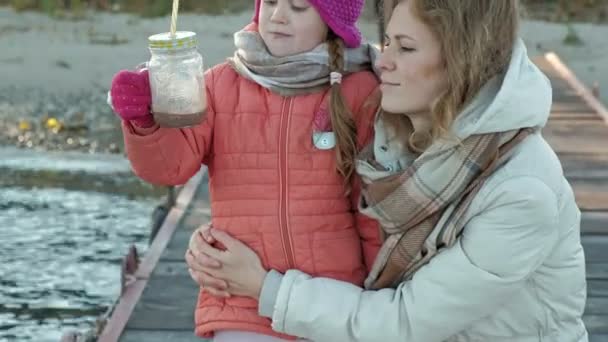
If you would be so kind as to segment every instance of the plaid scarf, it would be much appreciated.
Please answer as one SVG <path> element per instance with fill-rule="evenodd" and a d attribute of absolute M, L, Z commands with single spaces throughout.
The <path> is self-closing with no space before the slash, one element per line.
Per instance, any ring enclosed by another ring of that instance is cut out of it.
<path fill-rule="evenodd" d="M 294 55 L 282 57 L 276 57 L 270 54 L 260 34 L 255 31 L 255 27 L 248 27 L 234 34 L 234 38 L 236 49 L 234 56 L 228 59 L 229 64 L 242 76 L 255 82 L 266 88 L 285 96 L 314 93 L 329 86 L 330 76 L 328 44 L 324 43 L 309 51 Z M 379 51 L 369 43 L 363 43 L 357 48 L 344 50 L 344 66 L 343 75 L 365 70 L 373 70 L 376 59 L 379 55 Z"/>
<path fill-rule="evenodd" d="M 413 273 L 425 264 L 441 250 L 455 244 L 465 225 L 465 215 L 474 197 L 489 176 L 509 159 L 513 148 L 530 134 L 534 129 L 523 129 L 501 133 L 473 135 L 459 143 L 442 140 L 435 142 L 406 169 L 402 173 L 392 174 L 374 160 L 372 145 L 368 146 L 361 153 L 357 161 L 357 171 L 363 179 L 360 208 L 361 212 L 379 221 L 384 242 L 365 284 L 366 288 L 373 289 L 395 287 L 403 281 L 411 279 Z"/>

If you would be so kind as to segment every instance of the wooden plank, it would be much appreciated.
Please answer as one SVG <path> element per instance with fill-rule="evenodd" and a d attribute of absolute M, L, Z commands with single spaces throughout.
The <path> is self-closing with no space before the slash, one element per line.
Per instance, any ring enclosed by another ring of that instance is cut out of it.
<path fill-rule="evenodd" d="M 562 153 L 558 154 L 561 163 L 565 174 L 568 179 L 580 178 L 587 179 L 600 179 L 604 181 L 608 181 L 608 146 L 606 146 L 606 152 L 602 153 Z M 608 134 L 608 126 L 606 129 L 606 134 Z"/>
<path fill-rule="evenodd" d="M 197 199 L 193 200 L 189 209 L 182 222 L 180 229 L 185 229 L 191 231 L 193 231 L 201 226 L 201 225 L 209 223 L 211 218 L 211 211 L 209 205 L 206 201 L 205 202 Z"/>
<path fill-rule="evenodd" d="M 201 167 L 200 171 L 189 180 L 187 184 L 180 189 L 179 196 L 175 200 L 175 207 L 185 210 L 196 195 L 196 192 L 201 184 L 206 184 L 209 180 L 209 176 L 207 173 L 207 167 Z M 194 186 L 188 186 L 192 184 Z"/>
<path fill-rule="evenodd" d="M 608 110 L 575 75 L 559 58 L 555 53 L 547 53 L 544 57 L 554 70 L 559 74 L 560 78 L 567 82 L 571 89 L 573 89 L 589 107 L 593 109 L 604 122 L 608 124 Z"/>
<path fill-rule="evenodd" d="M 178 228 L 174 234 L 165 251 L 162 256 L 162 261 L 178 261 L 183 262 L 185 253 L 188 247 L 188 243 L 192 232 L 202 225 L 209 223 L 211 219 L 210 214 L 209 196 L 207 180 L 204 178 L 201 182 L 193 195 L 192 201 Z"/>
<path fill-rule="evenodd" d="M 608 342 L 608 334 L 590 334 L 589 337 L 589 342 Z"/>
<path fill-rule="evenodd" d="M 203 224 L 209 223 L 211 219 L 210 216 L 197 211 L 190 211 L 184 218 L 181 225 L 174 234 L 173 238 L 168 245 L 162 257 L 162 261 L 184 261 L 184 257 L 191 236 L 194 231 Z"/>
<path fill-rule="evenodd" d="M 172 277 L 187 278 L 189 282 L 194 282 L 190 277 L 188 270 L 188 267 L 185 261 L 181 260 L 179 261 L 164 261 L 158 264 L 158 265 L 154 272 L 154 277 Z"/>
<path fill-rule="evenodd" d="M 200 209 L 209 210 L 210 206 L 210 196 L 208 182 L 209 184 L 209 174 L 205 173 L 198 186 L 195 190 L 192 196 L 190 205 L 189 209 L 202 210 Z"/>
<path fill-rule="evenodd" d="M 587 289 L 587 293 L 589 297 L 608 297 L 608 280 L 588 280 L 587 283 L 588 288 Z"/>
<path fill-rule="evenodd" d="M 561 153 L 559 156 L 565 175 L 568 179 L 574 190 L 576 198 L 580 208 L 584 210 L 604 210 L 608 212 L 608 153 Z M 595 215 L 592 219 L 605 219 L 605 217 Z M 604 232 L 608 233 L 605 229 L 607 220 L 601 223 L 604 228 Z M 594 222 L 593 228 L 599 228 L 598 222 Z M 590 224 L 583 219 L 583 227 L 586 228 L 585 224 Z M 608 136 L 608 128 L 606 130 Z"/>
<path fill-rule="evenodd" d="M 588 91 L 585 87 L 578 83 L 575 77 L 555 55 L 549 54 L 534 60 L 540 69 L 547 74 L 551 81 L 554 89 L 554 102 L 552 108 L 551 120 L 543 130 L 543 134 L 560 157 L 566 175 L 574 189 L 579 207 L 584 210 L 603 210 L 608 208 L 608 127 L 604 125 L 600 111 L 604 108 L 597 106 L 588 99 Z M 586 233 L 603 231 L 603 223 L 598 224 L 597 220 L 586 221 L 583 217 L 582 231 Z"/>
<path fill-rule="evenodd" d="M 549 120 L 597 120 L 597 116 L 594 112 L 590 111 L 579 111 L 575 112 L 567 110 L 561 111 L 552 111 L 551 115 Z"/>
<path fill-rule="evenodd" d="M 582 234 L 598 234 L 596 235 L 607 234 L 608 236 L 608 211 L 600 211 L 596 212 L 582 212 L 581 229 Z"/>
<path fill-rule="evenodd" d="M 559 58 L 555 53 L 550 53 L 534 58 L 534 63 L 547 75 L 551 82 L 553 88 L 554 100 L 554 112 L 568 111 L 568 108 L 573 109 L 578 109 L 571 112 L 587 112 L 590 110 L 601 120 L 608 123 L 608 112 L 605 107 L 574 74 Z M 575 95 L 577 99 L 573 98 Z"/>
<path fill-rule="evenodd" d="M 194 311 L 196 306 L 199 287 L 188 275 L 181 275 L 188 270 L 180 271 L 179 265 L 176 265 L 171 268 L 180 275 L 163 276 L 157 275 L 153 276 L 149 281 L 142 297 L 136 306 L 127 325 L 127 329 L 146 330 L 182 330 L 193 331 L 194 327 Z M 183 270 L 187 267 L 183 262 L 175 264 L 183 265 Z"/>
<path fill-rule="evenodd" d="M 608 280 L 608 259 L 604 262 L 600 263 L 591 263 L 587 262 L 586 267 L 586 276 L 588 280 Z M 607 310 L 608 308 L 608 302 L 607 304 Z"/>
<path fill-rule="evenodd" d="M 127 342 L 165 342 L 169 341 L 190 342 L 211 342 L 211 339 L 202 339 L 194 335 L 193 332 L 181 331 L 144 330 L 130 330 L 125 333 L 123 339 L 120 341 Z M 608 334 L 589 334 L 589 342 L 608 342 Z"/>
<path fill-rule="evenodd" d="M 171 209 L 153 243 L 148 250 L 144 259 L 136 272 L 137 278 L 147 278 L 152 272 L 157 263 L 165 252 L 167 247 L 173 239 L 175 232 L 180 226 L 182 221 L 190 209 L 189 205 L 192 201 L 202 183 L 206 188 L 207 171 L 204 167 L 200 172 L 190 179 L 186 185 L 182 188 L 176 201 L 176 206 Z"/>
<path fill-rule="evenodd" d="M 194 335 L 194 331 L 186 331 L 178 330 L 174 331 L 166 330 L 128 330 L 123 335 L 120 342 L 165 342 L 169 341 L 190 342 L 210 342 L 213 340 L 207 339 L 203 339 Z"/>
<path fill-rule="evenodd" d="M 551 113 L 564 113 L 568 112 L 573 113 L 588 113 L 594 118 L 599 120 L 596 113 L 591 110 L 586 104 L 580 101 L 580 98 L 576 102 L 574 98 L 564 97 L 554 101 L 551 108 Z"/>
<path fill-rule="evenodd" d="M 550 78 L 554 92 L 554 101 L 548 126 L 543 130 L 543 134 L 560 157 L 566 176 L 573 186 L 580 207 L 584 209 L 602 209 L 608 205 L 608 198 L 606 194 L 608 179 L 608 128 L 604 124 L 608 119 L 605 108 L 591 94 L 588 90 L 560 60 L 555 54 L 548 54 L 540 58 L 536 58 L 535 62 Z M 608 251 L 608 240 L 605 236 L 584 235 L 582 241 L 587 258 L 588 298 L 584 320 L 590 335 L 588 339 L 592 342 L 608 342 Z M 583 212 L 581 230 L 583 234 L 591 234 L 608 233 L 608 211 L 601 212 Z"/>
<path fill-rule="evenodd" d="M 554 101 L 559 100 L 563 95 L 567 95 L 576 94 L 576 91 L 570 87 L 567 81 L 563 79 L 561 75 L 551 64 L 544 56 L 538 56 L 533 58 L 534 62 L 549 79 L 553 90 L 553 97 Z M 581 101 L 580 96 L 576 101 Z"/>
<path fill-rule="evenodd" d="M 580 209 L 584 211 L 604 211 L 608 210 L 608 182 L 604 181 L 575 179 L 570 181 L 570 183 L 574 190 L 576 201 Z"/>
<path fill-rule="evenodd" d="M 560 101 L 564 98 L 570 97 L 570 96 L 574 95 L 578 96 L 578 93 L 570 87 L 568 83 L 562 79 L 559 75 L 555 76 L 550 76 L 549 79 L 551 83 L 552 89 L 552 98 L 554 102 Z M 581 97 L 577 97 L 578 102 L 582 101 Z"/>
<path fill-rule="evenodd" d="M 586 261 L 588 264 L 593 263 L 608 263 L 608 236 L 596 235 L 585 235 L 581 237 L 581 242 L 585 251 Z"/>
<path fill-rule="evenodd" d="M 162 256 L 162 261 L 184 261 L 184 256 L 188 247 L 188 243 L 193 232 L 202 225 L 211 222 L 210 210 L 206 200 L 202 200 L 196 197 L 204 197 L 204 193 L 206 193 L 206 184 L 201 184 L 200 189 L 197 193 L 188 210 L 180 222 L 180 226 L 175 232 L 165 251 Z"/>
<path fill-rule="evenodd" d="M 175 232 L 173 240 L 170 243 L 164 253 L 162 259 L 163 262 L 185 262 L 184 257 L 187 250 L 190 238 L 192 233 L 195 229 L 189 229 L 185 227 L 180 227 L 180 229 Z"/>
<path fill-rule="evenodd" d="M 608 315 L 587 315 L 583 316 L 583 320 L 587 329 L 590 334 L 604 334 L 604 335 L 608 334 Z"/>
<path fill-rule="evenodd" d="M 559 73 L 553 67 L 545 57 L 544 55 L 542 55 L 538 56 L 532 57 L 532 60 L 537 67 L 544 73 L 547 75 L 552 82 L 556 80 L 565 84 L 565 82 L 561 77 Z"/>
<path fill-rule="evenodd" d="M 553 102 L 574 102 L 585 103 L 576 90 L 572 89 L 567 82 L 564 81 L 560 78 L 554 78 L 550 78 L 552 89 L 552 98 Z"/>
<path fill-rule="evenodd" d="M 132 318 L 134 309 L 140 304 L 140 299 L 147 285 L 148 278 L 152 272 L 175 229 L 183 214 L 183 209 L 173 207 L 166 218 L 157 235 L 138 268 L 135 274 L 136 282 L 127 287 L 125 295 L 121 297 L 110 318 L 99 338 L 97 342 L 113 342 L 118 341 L 128 323 L 128 320 Z M 201 178 L 200 176 L 194 176 L 186 185 L 177 198 L 183 202 L 189 202 L 193 191 L 187 189 L 197 188 Z"/>
<path fill-rule="evenodd" d="M 585 315 L 608 315 L 608 297 L 589 297 L 587 300 L 587 304 L 585 310 Z"/>
<path fill-rule="evenodd" d="M 558 154 L 567 153 L 595 153 L 597 154 L 608 153 L 608 129 L 601 120 L 587 121 L 557 121 L 550 121 L 543 130 L 543 135 Z"/>
<path fill-rule="evenodd" d="M 143 279 L 148 278 L 164 252 L 167 245 L 171 239 L 184 214 L 184 210 L 174 207 L 167 216 L 161 228 L 155 238 L 152 244 L 148 250 L 144 259 L 143 259 L 136 272 L 136 277 Z"/>
<path fill-rule="evenodd" d="M 125 326 L 131 315 L 135 306 L 146 286 L 146 280 L 136 280 L 135 282 L 126 287 L 125 292 L 114 309 L 110 318 L 98 340 L 98 342 L 113 342 L 118 340 L 125 327 Z"/>

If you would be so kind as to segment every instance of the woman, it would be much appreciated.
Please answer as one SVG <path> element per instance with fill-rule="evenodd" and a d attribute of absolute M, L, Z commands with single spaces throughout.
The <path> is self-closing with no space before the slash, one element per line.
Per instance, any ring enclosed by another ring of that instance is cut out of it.
<path fill-rule="evenodd" d="M 363 289 L 336 280 L 314 278 L 295 269 L 284 273 L 264 270 L 255 254 L 217 228 L 204 235 L 194 233 L 190 246 L 193 254 L 186 257 L 196 281 L 204 287 L 224 280 L 229 287 L 215 290 L 260 298 L 259 313 L 272 319 L 273 330 L 318 341 L 588 341 L 582 317 L 586 295 L 584 254 L 580 242 L 580 216 L 571 187 L 565 179 L 558 159 L 540 133 L 550 114 L 551 90 L 548 80 L 529 60 L 523 43 L 518 37 L 518 1 L 452 0 L 403 0 L 392 6 L 383 54 L 378 64 L 382 74 L 382 109 L 376 120 L 374 143 L 358 157 L 357 171 L 365 183 L 359 210 L 380 222 L 385 240 Z M 227 247 L 223 252 L 212 247 L 213 238 Z"/>

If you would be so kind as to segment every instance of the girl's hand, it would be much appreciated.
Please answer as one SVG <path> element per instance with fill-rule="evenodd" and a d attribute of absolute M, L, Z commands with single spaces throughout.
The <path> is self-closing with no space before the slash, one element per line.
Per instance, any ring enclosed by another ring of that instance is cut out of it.
<path fill-rule="evenodd" d="M 254 251 L 241 242 L 235 239 L 226 233 L 213 228 L 204 232 L 196 231 L 191 238 L 188 252 L 186 254 L 186 260 L 189 266 L 191 275 L 195 281 L 210 293 L 225 297 L 229 294 L 231 295 L 246 296 L 258 299 L 267 272 L 263 267 L 260 259 Z M 221 251 L 210 244 L 218 242 L 227 248 Z"/>
<path fill-rule="evenodd" d="M 156 125 L 151 112 L 151 105 L 152 101 L 149 81 L 149 77 L 147 69 L 134 71 L 126 70 L 122 70 L 115 75 L 112 80 L 110 92 L 111 102 L 112 107 L 116 114 L 124 120 L 129 121 L 139 127 L 146 128 Z"/>

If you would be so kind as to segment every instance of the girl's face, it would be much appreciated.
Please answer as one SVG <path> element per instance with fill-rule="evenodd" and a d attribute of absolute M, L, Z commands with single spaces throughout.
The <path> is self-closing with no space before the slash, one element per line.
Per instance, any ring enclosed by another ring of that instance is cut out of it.
<path fill-rule="evenodd" d="M 388 25 L 385 40 L 385 48 L 378 62 L 378 66 L 381 71 L 382 109 L 393 113 L 416 114 L 423 114 L 429 112 L 433 102 L 447 89 L 447 74 L 444 64 L 440 42 L 430 28 L 415 15 L 410 7 L 410 1 L 405 0 L 400 2 L 394 10 Z"/>
<path fill-rule="evenodd" d="M 306 0 L 263 0 L 261 4 L 259 16 L 259 30 L 260 34 L 271 54 L 277 57 L 281 57 L 293 55 L 311 50 L 327 40 L 328 28 L 321 18 L 316 9 Z"/>

